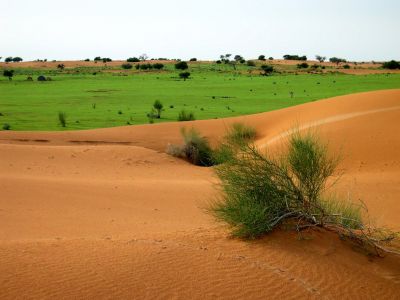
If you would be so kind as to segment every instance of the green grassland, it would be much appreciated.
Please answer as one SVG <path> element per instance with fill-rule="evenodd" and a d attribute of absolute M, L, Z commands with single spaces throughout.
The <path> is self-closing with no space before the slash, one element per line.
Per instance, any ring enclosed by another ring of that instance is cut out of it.
<path fill-rule="evenodd" d="M 49 70 L 17 69 L 12 82 L 5 77 L 0 77 L 0 131 L 5 123 L 10 124 L 12 130 L 70 130 L 98 128 L 149 123 L 147 115 L 155 100 L 160 100 L 165 107 L 160 119 L 156 119 L 155 123 L 176 121 L 179 112 L 184 109 L 195 114 L 196 119 L 207 119 L 228 117 L 274 110 L 334 96 L 373 90 L 400 88 L 400 74 L 351 75 L 335 74 L 276 74 L 269 76 L 261 76 L 255 72 L 251 73 L 249 67 L 243 66 L 236 70 L 211 64 L 207 65 L 195 64 L 190 66 L 191 78 L 185 81 L 178 78 L 178 73 L 171 64 L 164 71 L 130 71 L 114 70 L 114 73 L 104 72 L 104 68 L 80 68 L 65 70 Z M 64 129 L 58 122 L 58 112 L 65 112 L 67 116 L 67 125 Z M 35 78 L 40 74 L 51 76 L 52 81 L 38 82 Z M 26 81 L 28 75 L 33 77 L 33 81 Z"/>

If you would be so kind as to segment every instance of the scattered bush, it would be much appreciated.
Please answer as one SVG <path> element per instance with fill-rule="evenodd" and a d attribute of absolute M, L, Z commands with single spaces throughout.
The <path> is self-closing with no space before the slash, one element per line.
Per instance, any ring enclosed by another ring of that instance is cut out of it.
<path fill-rule="evenodd" d="M 66 127 L 67 122 L 66 118 L 67 119 L 66 113 L 64 112 L 59 112 L 58 114 L 58 118 L 59 122 L 62 127 Z"/>
<path fill-rule="evenodd" d="M 212 150 L 206 138 L 202 136 L 193 128 L 187 131 L 184 127 L 182 130 L 182 134 L 184 141 L 184 145 L 182 149 L 185 157 L 188 161 L 195 165 L 202 166 L 210 166 L 213 164 L 212 155 Z"/>
<path fill-rule="evenodd" d="M 251 67 L 255 67 L 256 65 L 257 64 L 253 61 L 249 60 L 247 62 L 247 66 Z"/>
<path fill-rule="evenodd" d="M 164 68 L 164 64 L 160 63 L 157 63 L 153 64 L 153 66 L 154 69 L 160 70 Z"/>
<path fill-rule="evenodd" d="M 14 70 L 4 70 L 3 72 L 3 76 L 6 77 L 8 77 L 9 81 L 11 81 L 13 76 L 14 76 Z"/>
<path fill-rule="evenodd" d="M 266 60 L 265 55 L 260 55 L 258 58 L 258 60 L 265 61 Z"/>
<path fill-rule="evenodd" d="M 37 80 L 40 81 L 46 81 L 46 77 L 43 75 L 41 75 L 37 77 Z"/>
<path fill-rule="evenodd" d="M 132 69 L 133 65 L 132 67 L 132 64 L 126 63 L 124 64 L 123 64 L 120 66 L 124 69 Z"/>
<path fill-rule="evenodd" d="M 181 61 L 175 64 L 175 68 L 178 70 L 184 70 L 188 69 L 188 65 L 187 62 L 183 61 Z"/>
<path fill-rule="evenodd" d="M 191 58 L 190 61 L 193 62 L 197 61 L 197 58 Z"/>
<path fill-rule="evenodd" d="M 342 66 L 344 67 L 342 68 L 346 69 L 350 69 L 350 65 L 346 64 Z"/>
<path fill-rule="evenodd" d="M 217 60 L 216 63 L 217 64 L 222 64 L 222 61 L 221 60 Z"/>
<path fill-rule="evenodd" d="M 2 127 L 3 129 L 4 130 L 10 130 L 11 128 L 10 124 L 6 123 L 5 124 L 4 123 Z"/>
<path fill-rule="evenodd" d="M 24 60 L 20 57 L 13 57 L 12 60 L 14 62 L 20 62 Z"/>
<path fill-rule="evenodd" d="M 13 57 L 7 57 L 6 59 L 5 57 L 5 62 L 8 63 L 13 61 Z"/>
<path fill-rule="evenodd" d="M 396 60 L 393 60 L 383 63 L 382 67 L 385 69 L 400 69 L 400 62 L 394 61 Z"/>
<path fill-rule="evenodd" d="M 180 74 L 179 72 L 179 76 L 182 80 L 183 78 L 185 82 L 190 76 L 192 74 L 189 72 L 181 72 Z"/>
<path fill-rule="evenodd" d="M 65 66 L 64 64 L 58 64 L 57 67 L 58 69 L 63 70 L 64 70 Z"/>
<path fill-rule="evenodd" d="M 297 64 L 297 67 L 298 69 L 307 68 L 309 67 L 308 63 L 304 62 L 303 63 Z"/>
<path fill-rule="evenodd" d="M 186 112 L 185 110 L 181 110 L 179 114 L 178 115 L 178 119 L 176 120 L 181 121 L 191 121 L 195 120 L 195 117 L 193 112 Z"/>
<path fill-rule="evenodd" d="M 264 73 L 262 74 L 265 76 L 267 76 L 273 73 L 274 69 L 273 66 L 267 65 L 263 65 L 262 64 L 261 69 Z"/>
<path fill-rule="evenodd" d="M 88 58 L 83 61 L 88 62 L 91 60 Z"/>
<path fill-rule="evenodd" d="M 269 60 L 273 60 L 274 58 L 273 57 L 269 57 Z"/>
<path fill-rule="evenodd" d="M 157 113 L 156 115 L 156 119 L 157 117 L 158 119 L 161 117 L 161 113 L 163 108 L 163 104 L 158 100 L 156 100 L 153 105 L 153 107 Z"/>

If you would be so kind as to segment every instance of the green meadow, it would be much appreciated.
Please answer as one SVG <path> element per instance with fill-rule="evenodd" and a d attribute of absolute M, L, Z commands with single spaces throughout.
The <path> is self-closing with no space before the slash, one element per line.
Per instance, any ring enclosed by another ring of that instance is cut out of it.
<path fill-rule="evenodd" d="M 149 123 L 148 115 L 155 100 L 161 101 L 164 107 L 160 119 L 155 119 L 154 123 L 176 121 L 179 111 L 184 110 L 194 113 L 196 119 L 204 119 L 221 118 L 270 111 L 334 96 L 373 90 L 400 88 L 400 74 L 351 75 L 337 74 L 299 74 L 262 76 L 243 72 L 216 71 L 210 68 L 204 69 L 190 67 L 191 77 L 185 81 L 178 78 L 178 72 L 172 69 L 158 72 L 117 72 L 113 73 L 99 72 L 95 76 L 90 68 L 76 72 L 43 71 L 35 70 L 17 70 L 12 82 L 5 77 L 0 77 L 0 131 L 5 123 L 10 124 L 12 130 L 67 130 L 88 129 Z M 67 127 L 61 127 L 58 120 L 58 112 L 66 113 Z M 38 74 L 51 75 L 52 81 L 40 82 L 36 80 Z M 30 73 L 34 81 L 25 80 Z"/>

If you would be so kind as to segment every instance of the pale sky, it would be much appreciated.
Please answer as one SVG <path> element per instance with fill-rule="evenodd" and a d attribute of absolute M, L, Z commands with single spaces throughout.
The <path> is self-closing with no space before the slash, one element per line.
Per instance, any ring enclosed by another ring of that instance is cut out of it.
<path fill-rule="evenodd" d="M 0 0 L 0 56 L 22 56 L 24 60 L 45 59 L 53 60 L 93 58 L 99 56 L 115 59 L 124 59 L 146 53 L 151 57 L 214 59 L 225 53 L 239 54 L 248 59 L 257 57 L 261 54 L 280 58 L 285 54 L 307 55 L 312 60 L 317 53 L 327 57 L 336 56 L 359 61 L 400 59 L 400 0 L 221 0 L 139 0 Z"/>

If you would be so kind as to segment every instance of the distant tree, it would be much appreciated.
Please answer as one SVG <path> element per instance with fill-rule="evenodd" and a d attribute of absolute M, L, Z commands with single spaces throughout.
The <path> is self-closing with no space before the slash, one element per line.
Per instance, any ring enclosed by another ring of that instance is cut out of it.
<path fill-rule="evenodd" d="M 57 67 L 58 69 L 63 70 L 65 67 L 65 65 L 63 64 L 58 64 Z"/>
<path fill-rule="evenodd" d="M 11 81 L 13 76 L 14 76 L 14 70 L 4 70 L 3 72 L 3 76 L 6 77 L 8 77 L 9 81 Z"/>
<path fill-rule="evenodd" d="M 197 61 L 197 58 L 191 58 L 190 61 L 192 62 Z"/>
<path fill-rule="evenodd" d="M 382 67 L 385 69 L 400 69 L 400 62 L 394 61 L 396 60 L 393 60 L 383 63 Z"/>
<path fill-rule="evenodd" d="M 12 62 L 13 60 L 13 58 L 11 57 L 6 57 L 5 60 L 6 63 Z"/>
<path fill-rule="evenodd" d="M 306 61 L 307 59 L 307 57 L 305 56 L 291 55 L 287 54 L 282 57 L 286 60 L 301 60 Z"/>
<path fill-rule="evenodd" d="M 13 57 L 12 60 L 14 62 L 20 62 L 24 60 L 20 57 Z"/>
<path fill-rule="evenodd" d="M 217 64 L 221 64 L 223 62 L 221 60 L 217 60 L 216 63 Z"/>
<path fill-rule="evenodd" d="M 110 58 L 102 58 L 103 63 L 110 62 L 113 60 Z"/>
<path fill-rule="evenodd" d="M 132 69 L 133 65 L 132 67 L 132 64 L 126 63 L 127 64 L 123 64 L 120 66 L 124 69 Z"/>
<path fill-rule="evenodd" d="M 132 58 L 128 58 L 127 61 L 128 62 L 140 62 L 140 59 L 136 57 L 130 57 Z"/>
<path fill-rule="evenodd" d="M 268 65 L 262 65 L 261 68 L 262 71 L 264 72 L 263 75 L 266 76 L 270 75 L 274 70 L 274 68 L 272 66 Z"/>
<path fill-rule="evenodd" d="M 96 58 L 95 56 L 94 61 L 100 61 L 103 59 L 99 56 L 97 57 Z"/>
<path fill-rule="evenodd" d="M 143 53 L 143 54 L 139 56 L 139 59 L 142 61 L 146 61 L 148 59 L 148 55 L 145 53 Z"/>
<path fill-rule="evenodd" d="M 191 73 L 189 72 L 181 72 L 180 74 L 179 72 L 179 77 L 183 79 L 184 79 L 184 81 L 190 77 Z"/>
<path fill-rule="evenodd" d="M 326 59 L 326 57 L 324 56 L 317 55 L 315 56 L 316 60 L 317 60 L 321 63 L 325 61 Z"/>
<path fill-rule="evenodd" d="M 274 58 L 273 57 L 269 57 L 269 60 L 273 60 Z"/>
<path fill-rule="evenodd" d="M 184 70 L 188 69 L 188 65 L 187 62 L 183 61 L 179 62 L 175 64 L 175 68 L 179 70 Z"/>
<path fill-rule="evenodd" d="M 240 55 L 235 55 L 234 58 L 235 61 L 238 62 L 242 61 L 243 59 L 244 58 Z"/>
<path fill-rule="evenodd" d="M 161 117 L 161 113 L 163 108 L 163 104 L 158 100 L 156 100 L 153 105 L 154 110 L 157 112 L 156 117 L 157 118 L 159 119 Z"/>
<path fill-rule="evenodd" d="M 265 61 L 266 60 L 265 55 L 259 55 L 258 60 Z"/>
<path fill-rule="evenodd" d="M 160 70 L 164 68 L 164 64 L 160 63 L 157 63 L 153 64 L 153 66 L 154 69 Z"/>
<path fill-rule="evenodd" d="M 220 58 L 221 62 L 225 63 L 226 64 L 230 63 L 230 57 L 233 55 L 231 54 L 227 54 L 223 55 L 220 55 Z"/>
<path fill-rule="evenodd" d="M 341 63 L 343 63 L 347 62 L 346 59 L 335 57 L 331 57 L 329 60 L 330 62 L 335 63 L 338 65 Z"/>
<path fill-rule="evenodd" d="M 91 60 L 88 58 L 83 61 L 89 62 Z"/>

